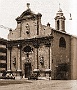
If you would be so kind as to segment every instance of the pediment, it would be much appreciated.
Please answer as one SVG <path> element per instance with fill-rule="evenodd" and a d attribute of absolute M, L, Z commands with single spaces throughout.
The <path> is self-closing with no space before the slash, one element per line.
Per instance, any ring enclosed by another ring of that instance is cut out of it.
<path fill-rule="evenodd" d="M 24 19 L 31 18 L 32 17 L 36 17 L 37 15 L 33 13 L 30 9 L 27 9 L 27 10 L 23 12 L 20 16 L 16 18 L 16 22 L 17 21 Z"/>

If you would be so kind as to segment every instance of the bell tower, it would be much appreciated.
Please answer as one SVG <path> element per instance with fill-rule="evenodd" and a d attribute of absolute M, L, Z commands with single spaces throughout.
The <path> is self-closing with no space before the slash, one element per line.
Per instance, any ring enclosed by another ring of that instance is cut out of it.
<path fill-rule="evenodd" d="M 55 29 L 61 31 L 65 32 L 65 16 L 64 16 L 61 8 L 59 6 L 59 10 L 56 14 L 55 21 Z"/>

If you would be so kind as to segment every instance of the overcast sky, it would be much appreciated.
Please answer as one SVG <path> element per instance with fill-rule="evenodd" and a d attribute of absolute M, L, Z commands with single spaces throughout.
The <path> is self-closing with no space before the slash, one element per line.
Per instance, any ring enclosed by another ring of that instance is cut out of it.
<path fill-rule="evenodd" d="M 59 8 L 59 4 L 60 2 L 60 6 L 66 18 L 66 32 L 77 36 L 77 9 L 76 11 L 77 7 L 77 1 L 75 0 L 0 0 L 0 25 L 3 25 L 10 28 L 15 29 L 16 27 L 16 20 L 15 22 L 16 17 L 20 16 L 22 12 L 26 10 L 27 9 L 26 4 L 26 3 L 30 3 L 30 7 L 31 9 L 34 13 L 38 13 L 38 12 L 42 14 L 42 24 L 46 25 L 48 22 L 51 24 L 51 27 L 55 28 L 55 21 L 54 19 Z M 8 33 L 9 33 L 8 29 L 4 29 L 0 28 L 0 37 L 5 38 L 7 38 Z M 72 16 L 72 20 L 69 20 L 70 12 Z"/>

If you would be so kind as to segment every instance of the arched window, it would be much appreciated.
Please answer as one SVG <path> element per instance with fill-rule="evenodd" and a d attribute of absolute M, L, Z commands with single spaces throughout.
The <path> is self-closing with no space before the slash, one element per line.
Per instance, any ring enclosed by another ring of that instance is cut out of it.
<path fill-rule="evenodd" d="M 57 28 L 59 31 L 59 19 L 57 22 Z"/>
<path fill-rule="evenodd" d="M 64 31 L 65 27 L 65 22 L 63 20 L 62 24 L 62 28 Z"/>
<path fill-rule="evenodd" d="M 64 38 L 62 36 L 59 41 L 59 47 L 63 47 L 66 48 L 66 42 Z"/>

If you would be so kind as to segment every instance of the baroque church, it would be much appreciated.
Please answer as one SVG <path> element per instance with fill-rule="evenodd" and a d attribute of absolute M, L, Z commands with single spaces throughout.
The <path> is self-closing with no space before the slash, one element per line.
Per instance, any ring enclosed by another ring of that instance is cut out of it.
<path fill-rule="evenodd" d="M 60 7 L 57 13 L 56 12 L 55 21 L 55 29 L 50 26 L 50 23 L 47 23 L 47 25 L 42 25 L 41 21 L 42 15 L 41 13 L 35 14 L 29 7 L 29 5 L 31 4 L 27 3 L 27 10 L 24 11 L 21 15 L 16 18 L 17 26 L 15 30 L 9 30 L 7 45 L 7 71 L 8 73 L 12 72 L 16 79 L 28 78 L 30 75 L 36 72 L 36 73 L 40 73 L 38 75 L 38 77 L 51 77 L 51 79 L 77 79 L 77 72 L 75 72 L 76 70 L 76 60 L 77 54 L 76 56 L 77 51 L 73 51 L 77 48 L 76 46 L 77 38 L 73 36 L 66 33 L 65 26 L 65 21 L 66 19 L 61 8 Z"/>

